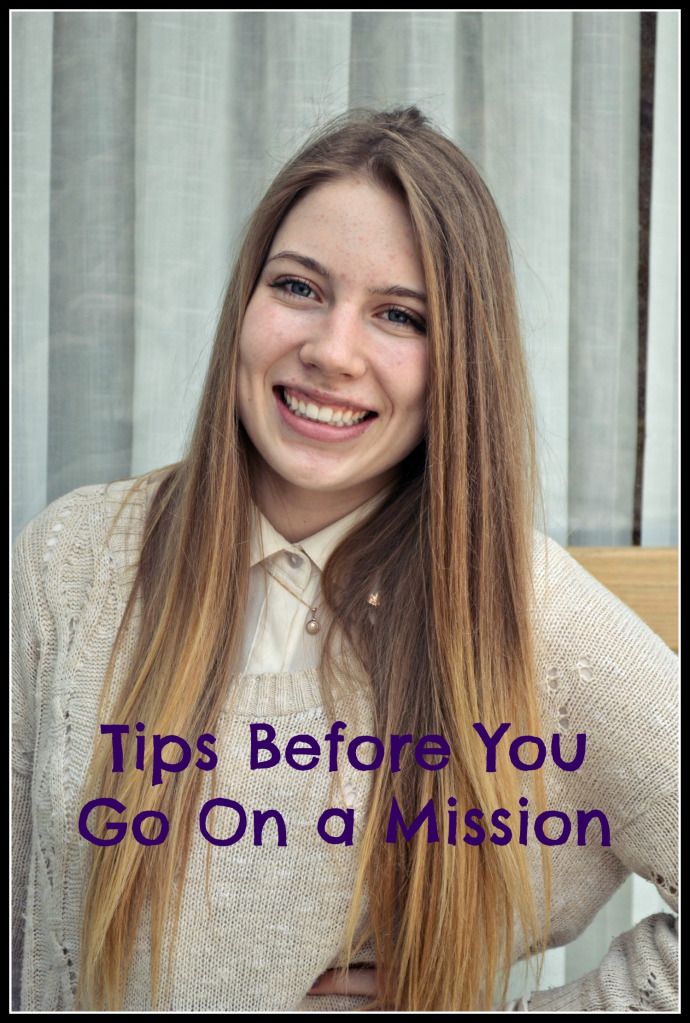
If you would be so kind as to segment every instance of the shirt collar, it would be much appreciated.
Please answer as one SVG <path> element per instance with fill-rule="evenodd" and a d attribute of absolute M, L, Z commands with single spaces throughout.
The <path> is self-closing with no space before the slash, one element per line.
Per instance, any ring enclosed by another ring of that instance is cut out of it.
<path fill-rule="evenodd" d="M 385 499 L 393 488 L 393 482 L 345 516 L 311 536 L 293 544 L 283 537 L 271 524 L 255 504 L 250 549 L 250 568 L 280 551 L 304 551 L 322 572 L 331 554 L 349 531 Z"/>

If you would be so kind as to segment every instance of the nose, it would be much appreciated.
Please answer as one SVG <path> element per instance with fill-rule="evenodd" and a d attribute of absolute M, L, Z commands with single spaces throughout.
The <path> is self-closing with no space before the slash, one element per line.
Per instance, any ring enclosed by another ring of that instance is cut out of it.
<path fill-rule="evenodd" d="M 322 318 L 318 324 L 312 324 L 308 338 L 304 341 L 299 351 L 300 359 L 305 366 L 312 366 L 320 370 L 324 376 L 344 376 L 354 378 L 362 376 L 367 369 L 365 328 L 357 308 L 343 305 Z"/>

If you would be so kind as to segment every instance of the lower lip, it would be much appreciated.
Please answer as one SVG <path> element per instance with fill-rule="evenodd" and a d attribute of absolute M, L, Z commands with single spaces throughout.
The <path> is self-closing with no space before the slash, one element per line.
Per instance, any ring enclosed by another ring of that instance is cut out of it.
<path fill-rule="evenodd" d="M 344 442 L 355 438 L 364 433 L 377 417 L 372 417 L 352 426 L 339 427 L 307 419 L 293 414 L 283 401 L 278 390 L 274 390 L 274 397 L 281 417 L 288 427 L 301 435 L 311 439 L 332 442 Z"/>

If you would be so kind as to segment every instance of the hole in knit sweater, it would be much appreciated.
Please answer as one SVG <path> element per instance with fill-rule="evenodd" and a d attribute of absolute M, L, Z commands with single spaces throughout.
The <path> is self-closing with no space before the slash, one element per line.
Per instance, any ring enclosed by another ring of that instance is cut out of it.
<path fill-rule="evenodd" d="M 68 651 L 71 649 L 73 642 L 76 628 L 76 624 L 78 620 L 76 616 L 72 616 L 68 622 L 68 643 L 67 647 Z"/>
<path fill-rule="evenodd" d="M 583 682 L 590 683 L 593 678 L 593 673 L 590 667 L 588 666 L 578 666 L 578 673 L 580 678 Z"/>

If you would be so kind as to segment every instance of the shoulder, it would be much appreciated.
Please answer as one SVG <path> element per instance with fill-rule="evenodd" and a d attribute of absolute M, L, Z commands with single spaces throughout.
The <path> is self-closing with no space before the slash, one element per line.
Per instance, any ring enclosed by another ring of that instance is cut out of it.
<path fill-rule="evenodd" d="M 13 576 L 17 586 L 37 587 L 52 595 L 58 609 L 70 603 L 72 591 L 81 591 L 98 581 L 105 582 L 104 568 L 123 589 L 130 583 L 141 543 L 147 508 L 159 481 L 154 474 L 79 487 L 52 501 L 21 530 L 14 544 L 13 559 Z"/>
<path fill-rule="evenodd" d="M 656 663 L 665 668 L 676 666 L 677 658 L 663 640 L 652 631 L 641 618 L 585 569 L 557 542 L 541 533 L 534 531 L 533 579 L 534 585 L 534 615 L 540 638 L 550 647 L 586 659 L 589 652 L 605 653 L 612 663 L 621 658 L 627 664 L 634 662 L 652 665 Z"/>
<path fill-rule="evenodd" d="M 537 679 L 545 717 L 554 732 L 585 732 L 588 736 L 588 761 L 603 784 L 622 783 L 620 812 L 626 817 L 632 809 L 633 794 L 642 787 L 675 788 L 679 688 L 678 659 L 668 646 L 628 607 L 581 566 L 555 541 L 534 531 L 534 597 L 533 610 Z M 624 806 L 628 796 L 632 805 Z"/>

